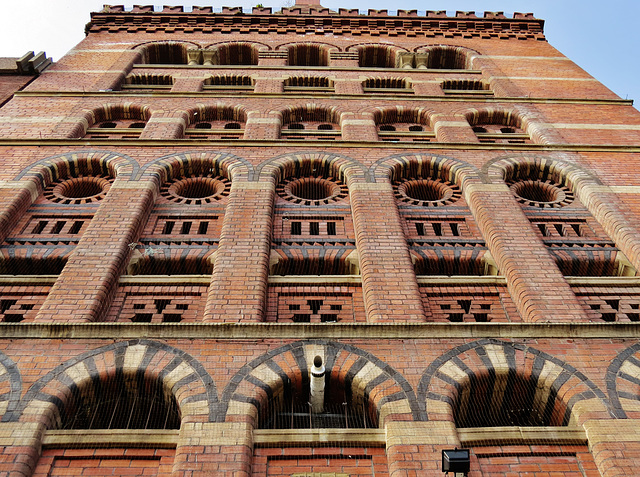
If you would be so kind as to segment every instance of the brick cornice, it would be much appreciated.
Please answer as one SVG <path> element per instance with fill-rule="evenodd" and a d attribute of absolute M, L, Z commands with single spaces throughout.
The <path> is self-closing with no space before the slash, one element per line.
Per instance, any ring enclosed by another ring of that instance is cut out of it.
<path fill-rule="evenodd" d="M 398 15 L 388 15 L 386 10 L 370 10 L 368 15 L 360 15 L 358 10 L 341 9 L 337 12 L 324 8 L 305 11 L 299 7 L 283 8 L 281 12 L 272 14 L 271 9 L 254 8 L 252 15 L 243 13 L 241 8 L 223 8 L 222 13 L 214 13 L 209 9 L 199 9 L 192 12 L 184 12 L 166 8 L 161 12 L 135 10 L 126 12 L 122 6 L 110 6 L 99 12 L 92 13 L 90 22 L 85 29 L 87 34 L 102 32 L 186 32 L 250 34 L 285 34 L 290 33 L 324 35 L 367 35 L 375 31 L 377 35 L 438 37 L 454 35 L 462 38 L 525 39 L 546 41 L 543 33 L 544 20 L 536 19 L 530 14 L 514 14 L 514 18 L 507 18 L 502 13 L 486 12 L 483 18 L 478 18 L 474 12 L 460 12 L 454 17 L 447 17 L 445 12 L 427 11 L 425 16 L 418 16 L 417 11 L 398 11 Z M 313 22 L 307 22 L 305 18 L 311 18 Z"/>
<path fill-rule="evenodd" d="M 335 324 L 325 323 L 315 324 L 251 323 L 184 323 L 162 324 L 104 323 L 24 323 L 20 324 L 0 323 L 0 336 L 5 339 L 137 339 L 141 337 L 152 339 L 206 339 L 227 340 L 250 339 L 386 339 L 471 339 L 488 338 L 511 339 L 541 338 L 578 339 L 640 339 L 640 325 L 634 323 L 426 323 L 356 324 Z"/>

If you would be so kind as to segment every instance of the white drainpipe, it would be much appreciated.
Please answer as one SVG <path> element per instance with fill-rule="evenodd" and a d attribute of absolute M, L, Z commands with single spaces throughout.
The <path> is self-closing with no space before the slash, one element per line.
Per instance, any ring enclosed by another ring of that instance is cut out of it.
<path fill-rule="evenodd" d="M 314 358 L 314 363 L 311 370 L 310 395 L 310 400 L 312 409 L 312 413 L 322 413 L 324 409 L 325 376 L 325 369 L 321 355 Z"/>

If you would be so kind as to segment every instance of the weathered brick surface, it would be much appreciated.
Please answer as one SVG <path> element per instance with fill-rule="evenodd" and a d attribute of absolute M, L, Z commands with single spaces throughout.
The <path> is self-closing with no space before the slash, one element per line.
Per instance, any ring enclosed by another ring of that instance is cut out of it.
<path fill-rule="evenodd" d="M 372 11 L 366 16 L 345 8 L 334 14 L 309 0 L 275 13 L 257 6 L 250 15 L 228 7 L 214 14 L 209 7 L 164 7 L 161 13 L 148 6 L 114 7 L 95 15 L 85 40 L 0 108 L 0 321 L 26 323 L 19 338 L 8 324 L 0 341 L 0 471 L 16 476 L 87 475 L 265 476 L 342 474 L 405 477 L 440 475 L 441 450 L 461 445 L 456 428 L 476 425 L 563 426 L 586 433 L 573 445 L 548 442 L 472 446 L 471 476 L 637 475 L 639 456 L 640 343 L 634 338 L 604 338 L 610 328 L 629 331 L 640 318 L 640 244 L 638 240 L 640 114 L 543 40 L 541 23 L 528 14 L 457 14 Z M 115 377 L 142 387 L 160 383 L 165 397 L 174 395 L 183 421 L 173 450 L 136 442 L 134 447 L 77 445 L 75 449 L 41 448 L 43 437 L 82 401 L 104 392 Z M 254 445 L 254 432 L 293 395 L 306 399 L 311 361 L 323 356 L 331 402 L 352 401 L 385 431 L 377 445 L 340 442 Z M 246 322 L 266 330 L 285 330 L 293 322 L 326 326 L 341 339 L 296 340 L 294 336 L 245 338 Z M 72 192 L 65 200 L 52 189 L 98 175 L 116 178 L 105 193 Z M 488 323 L 502 339 L 462 338 L 457 324 Z M 1 76 L 0 103 L 25 85 L 28 77 Z M 386 324 L 423 323 L 419 335 L 388 336 Z M 419 197 L 400 197 L 398 186 L 406 179 L 439 184 L 412 192 Z M 571 336 L 545 339 L 545 322 L 571 323 Z M 547 184 L 517 199 L 507 185 L 528 180 Z M 561 190 L 575 198 L 557 207 L 537 193 Z M 115 333 L 107 338 L 72 338 L 88 328 L 102 334 L 106 325 Z M 430 63 L 436 50 L 453 56 L 443 70 Z M 326 77 L 326 87 L 294 90 L 291 79 L 307 84 Z M 152 83 L 138 89 L 122 83 L 131 73 Z M 428 330 L 453 322 L 447 338 L 432 338 Z M 510 337 L 511 322 L 533 331 L 525 338 Z M 443 88 L 444 81 L 490 89 L 468 91 Z M 129 342 L 129 323 L 152 325 Z M 336 187 L 337 198 L 314 186 L 322 179 Z M 286 187 L 301 178 L 298 198 Z M 72 322 L 71 329 L 45 325 Z M 443 200 L 436 190 L 457 195 Z"/>

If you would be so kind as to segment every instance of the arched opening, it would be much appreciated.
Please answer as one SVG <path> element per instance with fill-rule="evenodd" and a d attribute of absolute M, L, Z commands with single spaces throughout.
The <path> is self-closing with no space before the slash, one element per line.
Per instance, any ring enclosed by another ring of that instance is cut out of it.
<path fill-rule="evenodd" d="M 479 110 L 467 114 L 467 119 L 478 139 L 482 143 L 513 144 L 520 144 L 531 143 L 530 136 L 524 129 L 524 125 L 521 116 L 514 111 L 496 110 Z"/>
<path fill-rule="evenodd" d="M 176 42 L 158 42 L 144 45 L 138 48 L 142 51 L 142 63 L 147 64 L 161 64 L 174 65 L 187 64 L 187 44 Z"/>
<path fill-rule="evenodd" d="M 376 124 L 378 133 L 378 138 L 383 141 L 392 142 L 430 142 L 435 140 L 435 135 L 430 123 L 430 111 L 419 108 L 406 109 L 401 107 L 395 108 L 377 108 L 374 112 L 374 120 Z"/>
<path fill-rule="evenodd" d="M 112 429 L 179 429 L 181 420 L 180 411 L 174 396 L 163 384 L 160 380 L 134 374 L 117 373 L 114 375 L 97 377 L 73 394 L 61 407 L 59 429 L 69 430 Z"/>
<path fill-rule="evenodd" d="M 149 119 L 151 114 L 149 108 L 133 104 L 127 103 L 119 105 L 105 105 L 104 107 L 93 110 L 86 115 L 89 126 L 84 134 L 84 138 L 89 139 L 134 139 L 139 138 Z"/>
<path fill-rule="evenodd" d="M 394 48 L 384 45 L 366 45 L 358 48 L 359 62 L 359 67 L 387 68 L 391 68 L 395 67 L 396 61 L 396 56 Z"/>
<path fill-rule="evenodd" d="M 426 54 L 426 60 L 425 65 L 427 69 L 469 69 L 470 65 L 469 50 L 460 47 L 448 46 L 434 46 L 420 50 Z"/>
<path fill-rule="evenodd" d="M 218 106 L 201 106 L 191 111 L 189 115 L 189 123 L 184 135 L 185 139 L 229 140 L 236 140 L 244 138 L 244 127 L 246 123 L 246 113 L 244 109 L 238 106 L 234 107 L 220 105 Z"/>
<path fill-rule="evenodd" d="M 339 113 L 334 109 L 330 108 L 326 108 L 312 104 L 300 107 L 288 109 L 282 112 L 282 123 L 281 136 L 284 139 L 297 140 L 334 140 L 340 137 Z"/>
<path fill-rule="evenodd" d="M 311 43 L 302 43 L 300 44 L 289 45 L 287 48 L 288 58 L 288 65 L 293 66 L 309 67 L 320 66 L 327 66 L 329 57 L 327 45 Z"/>

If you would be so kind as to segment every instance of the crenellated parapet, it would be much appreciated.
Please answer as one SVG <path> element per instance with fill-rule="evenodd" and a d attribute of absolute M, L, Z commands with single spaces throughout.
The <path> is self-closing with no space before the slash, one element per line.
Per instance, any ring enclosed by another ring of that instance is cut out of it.
<path fill-rule="evenodd" d="M 137 5 L 130 11 L 126 11 L 123 5 L 107 6 L 100 12 L 92 13 L 91 21 L 87 26 L 87 33 L 108 32 L 157 32 L 166 29 L 174 32 L 286 34 L 290 33 L 324 35 L 355 35 L 370 34 L 386 36 L 438 37 L 442 36 L 468 38 L 527 39 L 545 40 L 543 31 L 544 21 L 536 18 L 530 13 L 514 13 L 510 19 L 501 12 L 484 12 L 481 16 L 471 11 L 457 11 L 454 16 L 448 16 L 446 11 L 435 11 L 399 10 L 390 14 L 388 10 L 368 10 L 366 15 L 355 9 L 340 9 L 336 12 L 322 6 L 297 4 L 274 13 L 271 8 L 255 6 L 250 13 L 245 13 L 241 7 L 222 7 L 221 12 L 214 12 L 213 6 L 193 7 L 192 12 L 185 12 L 183 7 L 165 6 L 157 12 L 151 5 Z M 312 21 L 300 22 L 300 16 L 313 17 Z M 384 18 L 400 18 L 404 20 L 387 22 Z"/>

